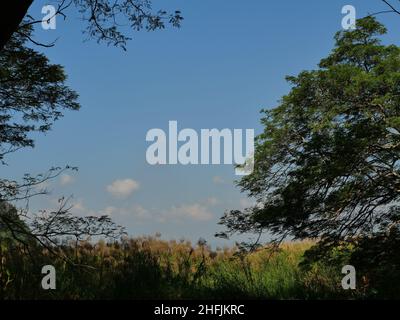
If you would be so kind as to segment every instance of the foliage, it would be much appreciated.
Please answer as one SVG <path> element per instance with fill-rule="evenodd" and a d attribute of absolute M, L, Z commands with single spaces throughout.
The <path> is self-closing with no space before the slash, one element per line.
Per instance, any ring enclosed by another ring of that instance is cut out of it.
<path fill-rule="evenodd" d="M 88 22 L 85 32 L 90 38 L 97 39 L 98 42 L 103 42 L 125 49 L 126 43 L 131 38 L 124 34 L 122 30 L 121 25 L 125 24 L 130 26 L 133 30 L 137 31 L 144 29 L 148 31 L 152 31 L 165 28 L 166 24 L 170 24 L 174 27 L 180 27 L 183 18 L 179 9 L 173 13 L 169 13 L 163 9 L 156 12 L 152 12 L 152 2 L 149 0 L 115 0 L 117 1 L 103 0 L 90 1 L 86 0 L 73 0 L 74 4 L 82 15 L 84 20 Z"/>
<path fill-rule="evenodd" d="M 258 137 L 255 156 L 255 171 L 238 183 L 244 191 L 257 200 L 257 205 L 242 211 L 236 210 L 226 213 L 221 222 L 227 227 L 227 234 L 266 231 L 278 238 L 302 239 L 307 238 L 320 239 L 325 243 L 334 245 L 340 241 L 360 236 L 370 236 L 379 230 L 385 232 L 388 226 L 398 226 L 399 221 L 400 151 L 400 48 L 393 45 L 383 46 L 379 38 L 387 31 L 373 16 L 358 20 L 356 30 L 338 32 L 335 37 L 336 45 L 330 55 L 321 61 L 317 70 L 303 71 L 296 77 L 287 77 L 293 87 L 288 95 L 284 96 L 279 106 L 270 110 L 263 110 L 264 132 Z"/>
<path fill-rule="evenodd" d="M 83 32 L 87 35 L 87 39 L 94 39 L 98 42 L 103 42 L 126 50 L 126 42 L 132 38 L 128 35 L 129 30 L 138 31 L 144 29 L 148 31 L 153 31 L 163 29 L 168 25 L 175 27 L 180 27 L 183 19 L 180 11 L 168 12 L 162 9 L 158 10 L 153 9 L 151 0 L 69 0 L 57 0 L 52 2 L 54 9 L 50 16 L 45 16 L 48 20 L 60 18 L 66 19 L 67 15 L 71 14 L 70 7 L 75 9 L 79 16 L 79 19 L 84 23 Z M 39 40 L 33 39 L 30 34 L 26 32 L 26 27 L 31 27 L 38 24 L 42 24 L 43 16 L 35 17 L 33 13 L 28 14 L 28 10 L 31 6 L 34 0 L 21 0 L 18 2 L 12 2 L 8 4 L 7 9 L 0 12 L 0 18 L 4 23 L 4 28 L 0 29 L 0 52 L 13 34 L 18 34 L 28 38 L 33 44 L 45 47 L 50 47 L 54 46 L 56 41 L 48 43 L 44 43 Z"/>
<path fill-rule="evenodd" d="M 25 45 L 28 39 L 26 35 L 16 34 L 7 44 L 0 54 L 0 160 L 3 160 L 5 154 L 23 147 L 34 147 L 34 141 L 30 135 L 35 132 L 45 132 L 51 129 L 51 125 L 61 117 L 64 110 L 78 110 L 77 94 L 66 86 L 66 76 L 62 66 L 50 63 L 47 57 Z M 31 35 L 31 27 L 26 27 L 26 34 Z"/>
<path fill-rule="evenodd" d="M 53 123 L 63 116 L 63 112 L 67 110 L 78 110 L 77 94 L 66 85 L 66 76 L 61 66 L 53 64 L 43 55 L 25 45 L 31 32 L 32 27 L 26 26 L 24 35 L 18 33 L 11 39 L 0 53 L 0 165 L 5 165 L 4 156 L 21 148 L 34 146 L 33 135 L 38 132 L 46 132 L 50 130 Z M 35 196 L 48 193 L 46 189 L 42 187 L 43 183 L 56 177 L 66 170 L 77 170 L 73 167 L 67 166 L 50 168 L 47 173 L 36 175 L 25 174 L 21 182 L 0 177 L 0 226 L 2 234 L 20 242 L 26 248 L 32 245 L 32 242 L 51 248 L 60 237 L 73 236 L 78 240 L 91 236 L 101 236 L 116 238 L 123 234 L 123 228 L 114 224 L 109 217 L 77 217 L 72 215 L 66 199 L 61 199 L 58 208 L 37 213 L 30 212 L 28 205 L 19 211 L 10 205 L 26 201 Z"/>

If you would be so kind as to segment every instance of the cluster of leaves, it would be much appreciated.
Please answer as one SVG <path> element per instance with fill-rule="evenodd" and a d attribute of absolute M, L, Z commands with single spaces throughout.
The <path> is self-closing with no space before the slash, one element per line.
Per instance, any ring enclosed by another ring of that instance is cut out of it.
<path fill-rule="evenodd" d="M 169 13 L 163 9 L 156 12 L 152 11 L 151 1 L 147 0 L 119 0 L 115 1 L 103 0 L 73 0 L 74 4 L 82 15 L 84 20 L 88 22 L 85 32 L 90 38 L 97 39 L 98 42 L 104 42 L 109 45 L 111 44 L 115 46 L 123 48 L 125 51 L 126 42 L 131 39 L 121 30 L 121 26 L 127 26 L 136 31 L 144 29 L 148 31 L 153 31 L 159 29 L 164 29 L 167 22 L 174 27 L 180 27 L 183 18 L 179 9 L 173 13 Z"/>

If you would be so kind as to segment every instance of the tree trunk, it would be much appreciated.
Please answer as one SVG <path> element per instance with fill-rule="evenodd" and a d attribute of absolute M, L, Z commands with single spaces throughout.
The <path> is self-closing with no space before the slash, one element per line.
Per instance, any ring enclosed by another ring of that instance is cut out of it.
<path fill-rule="evenodd" d="M 0 51 L 4 48 L 5 44 L 9 41 L 12 35 L 17 29 L 27 12 L 29 8 L 33 2 L 33 0 L 3 0 L 0 10 Z"/>

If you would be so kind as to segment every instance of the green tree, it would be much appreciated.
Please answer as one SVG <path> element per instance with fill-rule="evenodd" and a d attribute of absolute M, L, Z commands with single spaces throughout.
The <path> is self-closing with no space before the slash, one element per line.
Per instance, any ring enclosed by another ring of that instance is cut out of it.
<path fill-rule="evenodd" d="M 31 136 L 32 132 L 45 132 L 51 129 L 52 123 L 62 117 L 62 110 L 78 110 L 80 106 L 77 101 L 78 94 L 65 85 L 66 77 L 62 66 L 50 63 L 46 56 L 25 45 L 32 30 L 32 27 L 25 27 L 24 34 L 16 33 L 7 44 L 0 54 L 0 162 L 8 152 L 9 153 L 24 147 L 34 147 L 34 142 Z"/>
<path fill-rule="evenodd" d="M 0 242 L 3 242 L 4 240 L 19 241 L 17 240 L 23 241 L 27 241 L 26 236 L 29 232 L 28 228 L 24 222 L 19 217 L 17 209 L 13 206 L 6 202 L 0 202 Z"/>
<path fill-rule="evenodd" d="M 0 165 L 5 166 L 5 155 L 21 148 L 34 146 L 33 133 L 49 131 L 53 123 L 63 116 L 63 112 L 67 110 L 78 110 L 80 106 L 77 100 L 78 95 L 65 84 L 66 78 L 63 68 L 59 65 L 51 64 L 45 55 L 25 46 L 32 27 L 26 26 L 23 34 L 16 33 L 0 53 Z M 49 248 L 56 243 L 58 237 L 73 236 L 79 240 L 89 236 L 119 237 L 123 232 L 123 228 L 115 225 L 108 217 L 77 217 L 72 215 L 65 199 L 61 199 L 59 206 L 56 210 L 34 214 L 27 208 L 18 210 L 9 204 L 27 200 L 35 196 L 48 193 L 45 189 L 40 187 L 45 181 L 56 177 L 66 170 L 75 169 L 68 166 L 64 168 L 53 167 L 47 173 L 34 176 L 26 174 L 21 182 L 0 178 L 0 240 L 4 240 L 5 236 L 12 237 L 26 246 L 33 241 Z"/>
<path fill-rule="evenodd" d="M 379 39 L 387 30 L 373 16 L 357 20 L 357 30 L 338 32 L 335 37 L 336 44 L 330 55 L 321 61 L 317 70 L 303 71 L 297 77 L 292 76 L 287 78 L 292 85 L 291 92 L 282 98 L 279 106 L 270 110 L 263 110 L 262 123 L 265 131 L 257 138 L 254 172 L 240 181 L 239 186 L 258 202 L 255 206 L 242 211 L 234 210 L 226 213 L 220 222 L 228 228 L 222 235 L 227 236 L 237 233 L 256 232 L 260 234 L 267 231 L 277 240 L 289 237 L 294 239 L 315 238 L 331 244 L 361 236 L 370 236 L 379 231 L 384 233 L 399 229 L 400 214 L 400 48 L 394 45 L 384 46 Z"/>

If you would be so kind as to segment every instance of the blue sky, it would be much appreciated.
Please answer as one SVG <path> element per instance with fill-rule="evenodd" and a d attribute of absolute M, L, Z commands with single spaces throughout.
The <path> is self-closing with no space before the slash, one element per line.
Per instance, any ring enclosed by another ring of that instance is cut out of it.
<path fill-rule="evenodd" d="M 145 141 L 146 132 L 153 128 L 167 129 L 169 120 L 177 120 L 180 128 L 243 128 L 254 128 L 257 133 L 261 132 L 259 109 L 276 106 L 278 99 L 290 90 L 284 76 L 297 74 L 302 70 L 315 68 L 320 59 L 328 54 L 333 45 L 333 34 L 341 28 L 341 8 L 347 4 L 355 5 L 358 17 L 386 8 L 379 0 L 340 1 L 296 0 L 267 1 L 263 0 L 240 1 L 236 0 L 177 0 L 165 1 L 155 0 L 154 8 L 180 9 L 185 19 L 181 29 L 169 28 L 163 31 L 133 33 L 126 52 L 94 41 L 84 42 L 85 36 L 81 34 L 83 25 L 77 14 L 70 10 L 66 21 L 57 19 L 57 30 L 37 30 L 36 39 L 44 41 L 58 39 L 53 49 L 36 48 L 48 56 L 52 62 L 63 65 L 68 76 L 68 85 L 79 93 L 82 109 L 78 112 L 67 112 L 48 134 L 38 136 L 35 148 L 20 151 L 8 158 L 7 176 L 20 177 L 26 172 L 39 173 L 54 165 L 70 164 L 79 167 L 79 172 L 52 182 L 49 186 L 51 195 L 35 200 L 34 207 L 47 209 L 61 195 L 73 195 L 76 214 L 91 214 L 108 213 L 119 223 L 123 224 L 131 235 L 137 236 L 159 232 L 167 239 L 186 238 L 195 241 L 201 237 L 206 238 L 213 245 L 223 245 L 231 242 L 213 238 L 214 233 L 222 229 L 216 224 L 225 210 L 241 208 L 251 202 L 233 184 L 236 177 L 232 166 L 151 166 L 146 163 L 145 154 L 149 143 Z M 390 29 L 384 41 L 398 44 L 400 18 L 393 15 L 383 15 L 379 17 Z M 41 7 L 52 1 L 36 1 L 29 14 L 37 17 L 41 15 Z"/>

